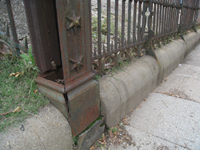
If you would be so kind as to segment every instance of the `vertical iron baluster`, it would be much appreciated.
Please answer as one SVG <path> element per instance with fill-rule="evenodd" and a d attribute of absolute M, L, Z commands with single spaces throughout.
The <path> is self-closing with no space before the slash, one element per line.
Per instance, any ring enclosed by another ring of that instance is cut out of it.
<path fill-rule="evenodd" d="M 134 13 L 133 18 L 134 16 L 133 21 L 133 43 L 136 42 L 136 21 L 137 7 L 137 0 L 135 0 L 134 3 Z"/>
<path fill-rule="evenodd" d="M 173 14 L 172 17 L 173 18 L 172 21 L 172 27 L 171 31 L 174 31 L 175 27 L 175 23 L 176 15 L 176 8 L 174 7 L 171 9 L 173 10 L 172 13 Z M 173 6 L 175 6 L 175 2 L 173 2 Z"/>
<path fill-rule="evenodd" d="M 191 23 L 193 24 L 195 20 L 194 18 L 195 10 L 191 10 L 191 18 L 192 22 Z M 194 9 L 196 2 L 196 0 L 194 0 L 192 6 Z"/>
<path fill-rule="evenodd" d="M 117 50 L 117 49 L 118 45 L 117 47 L 118 37 L 118 0 L 115 0 L 115 50 Z"/>
<path fill-rule="evenodd" d="M 153 17 L 154 15 L 153 24 L 153 30 L 155 33 L 156 23 L 155 25 L 156 17 L 156 6 L 157 6 L 154 2 L 153 4 L 154 8 L 154 12 Z"/>
<path fill-rule="evenodd" d="M 171 25 L 170 28 L 170 32 L 174 31 L 173 30 L 174 22 L 174 18 L 175 12 L 174 11 L 174 7 L 170 7 L 171 11 L 171 16 L 170 20 L 169 20 Z M 173 5 L 174 5 L 173 1 L 172 4 Z"/>
<path fill-rule="evenodd" d="M 199 12 L 197 8 L 195 11 L 195 22 L 197 22 Z M 196 5 L 198 8 L 199 6 L 199 0 L 197 0 Z"/>
<path fill-rule="evenodd" d="M 196 23 L 195 14 L 196 14 L 196 10 L 192 10 L 192 17 L 191 17 L 193 21 L 191 22 Z M 193 9 L 196 5 L 197 7 L 197 0 L 196 0 L 193 2 L 193 7 L 192 5 Z"/>
<path fill-rule="evenodd" d="M 103 56 L 101 53 L 101 0 L 97 0 L 98 8 L 98 56 Z M 98 59 L 99 67 L 99 72 L 101 72 L 102 71 L 101 58 Z"/>
<path fill-rule="evenodd" d="M 168 6 L 167 6 L 166 10 L 167 8 L 167 15 L 166 13 L 167 16 L 166 29 L 167 32 L 169 33 L 171 25 L 171 19 L 170 21 L 171 13 L 170 8 L 172 7 Z M 167 0 L 167 4 L 169 4 L 169 0 Z"/>
<path fill-rule="evenodd" d="M 13 16 L 12 8 L 11 5 L 10 0 L 5 0 L 7 8 L 9 19 L 12 33 L 13 37 L 13 40 L 17 43 L 18 43 L 18 39 L 16 31 L 15 22 Z M 20 50 L 17 49 L 17 56 L 21 55 L 20 54 Z"/>
<path fill-rule="evenodd" d="M 150 15 L 148 17 L 148 31 L 152 30 L 152 11 L 153 5 L 152 0 L 149 0 L 149 9 Z"/>
<path fill-rule="evenodd" d="M 187 25 L 188 12 L 188 8 L 185 8 L 184 6 L 184 12 L 183 10 L 184 16 L 183 21 L 184 23 L 184 27 L 188 26 Z M 184 4 L 185 6 L 188 5 L 187 0 L 186 0 L 182 2 L 186 2 Z"/>
<path fill-rule="evenodd" d="M 163 6 L 164 5 L 160 4 L 160 13 L 159 20 L 160 18 L 159 23 L 159 35 L 163 34 L 162 33 L 162 10 Z M 162 2 L 162 1 L 161 0 L 161 2 Z"/>
<path fill-rule="evenodd" d="M 189 12 L 188 21 L 187 20 L 188 24 L 188 25 L 192 25 L 193 21 L 194 21 L 193 18 L 192 13 L 193 15 L 194 10 L 193 10 L 189 8 Z M 195 1 L 196 0 L 193 0 L 192 4 L 191 2 L 191 7 L 193 7 L 193 5 Z"/>
<path fill-rule="evenodd" d="M 107 0 L 107 52 L 110 52 L 110 0 Z"/>
<path fill-rule="evenodd" d="M 169 31 L 171 24 L 170 19 L 168 19 L 172 16 L 169 14 L 171 14 L 170 10 L 170 6 L 167 6 L 166 9 L 166 14 L 167 16 L 166 21 L 167 19 L 166 24 L 166 32 L 169 33 Z M 169 4 L 169 0 L 167 0 L 167 4 Z"/>
<path fill-rule="evenodd" d="M 122 37 L 121 41 L 122 43 L 122 47 L 124 47 L 124 41 L 125 27 L 125 1 L 127 0 L 122 0 L 122 33 L 121 37 Z"/>
<path fill-rule="evenodd" d="M 163 0 L 163 4 L 162 17 L 162 32 L 160 33 L 164 34 L 165 33 L 164 30 L 165 32 L 164 28 L 165 16 L 164 18 L 165 14 L 165 10 L 164 1 L 166 0 Z"/>
<path fill-rule="evenodd" d="M 176 8 L 176 13 L 177 11 L 176 15 L 177 13 L 176 20 L 176 31 L 178 28 L 179 21 L 180 17 L 179 19 L 180 9 L 178 8 Z M 178 0 L 177 5 L 180 5 L 180 1 L 179 2 Z"/>
<path fill-rule="evenodd" d="M 128 46 L 130 44 L 130 40 L 131 28 L 131 13 L 132 5 L 131 7 L 132 3 L 132 0 L 129 0 L 128 7 L 128 32 L 127 36 L 128 42 Z"/>
<path fill-rule="evenodd" d="M 169 27 L 169 31 L 171 32 L 173 25 L 173 18 L 174 12 L 173 11 L 173 7 L 170 6 L 169 9 L 170 15 L 168 19 L 169 21 L 170 26 Z M 171 2 L 170 4 L 172 4 Z"/>
<path fill-rule="evenodd" d="M 191 17 L 193 21 L 194 24 L 195 22 L 195 10 L 192 10 L 192 16 Z M 193 2 L 193 7 L 192 5 L 193 9 L 196 5 L 197 6 L 196 0 Z"/>
<path fill-rule="evenodd" d="M 175 8 L 174 7 L 170 8 L 172 9 L 172 16 L 171 14 L 172 18 L 171 21 L 172 19 L 172 24 L 170 32 L 171 30 L 171 32 L 174 31 L 174 23 L 176 12 L 175 13 Z M 175 4 L 173 1 L 172 5 L 174 6 Z"/>
<path fill-rule="evenodd" d="M 159 23 L 159 10 L 160 6 L 161 5 L 157 4 L 157 10 L 156 15 L 157 13 L 156 24 L 156 36 L 158 36 L 159 26 L 158 21 Z M 155 15 L 155 14 L 154 13 L 154 15 Z"/>
<path fill-rule="evenodd" d="M 175 22 L 175 27 L 173 28 L 177 31 L 179 19 L 179 8 L 177 7 L 175 9 L 176 14 L 174 22 Z M 180 5 L 179 2 L 181 1 L 177 2 L 176 0 L 176 4 L 177 6 Z"/>
<path fill-rule="evenodd" d="M 173 27 L 173 31 L 177 30 L 176 29 L 176 25 L 177 17 L 177 9 L 178 8 L 174 7 L 174 14 L 173 25 L 174 23 Z M 175 6 L 177 6 L 176 0 L 174 3 Z"/>
<path fill-rule="evenodd" d="M 180 10 L 179 14 L 180 12 L 180 20 L 179 24 L 183 23 L 182 22 L 183 14 L 183 9 L 182 5 L 183 5 L 180 1 L 180 6 L 181 6 Z"/>
<path fill-rule="evenodd" d="M 178 19 L 177 18 L 178 12 L 177 14 L 177 9 L 178 8 L 174 7 L 174 19 L 173 20 L 174 24 L 173 31 L 176 31 L 177 27 L 176 28 L 176 23 Z M 174 4 L 177 5 L 177 3 Z"/>
<path fill-rule="evenodd" d="M 165 10 L 166 15 L 165 13 L 166 17 L 165 28 L 165 32 L 168 33 L 168 29 L 170 25 L 169 21 L 168 23 L 169 15 L 170 15 L 169 12 L 169 8 L 170 7 L 166 6 L 166 12 Z M 168 1 L 170 0 L 166 0 L 166 4 L 168 4 Z"/>
<path fill-rule="evenodd" d="M 146 18 L 145 13 L 147 9 L 146 4 L 146 2 L 143 2 L 143 6 L 142 19 L 142 27 L 141 36 L 141 40 L 143 40 L 144 36 L 145 26 L 146 28 Z"/>
<path fill-rule="evenodd" d="M 166 32 L 165 27 L 166 27 L 165 22 L 166 24 L 166 8 L 167 8 L 164 4 L 163 13 L 163 34 L 167 33 Z M 163 4 L 164 3 L 165 5 L 166 0 L 164 0 Z"/>
<path fill-rule="evenodd" d="M 141 39 L 141 32 L 140 34 L 141 30 L 140 28 L 141 20 L 141 6 L 142 2 L 140 0 L 139 3 L 139 7 L 138 20 L 138 33 L 137 40 L 140 41 Z"/>

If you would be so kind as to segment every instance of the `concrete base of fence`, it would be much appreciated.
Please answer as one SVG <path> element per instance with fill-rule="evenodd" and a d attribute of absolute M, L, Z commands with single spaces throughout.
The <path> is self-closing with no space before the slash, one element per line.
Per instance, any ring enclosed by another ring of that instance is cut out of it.
<path fill-rule="evenodd" d="M 22 131 L 21 125 L 18 125 L 14 128 L 8 129 L 10 130 L 4 133 L 2 131 L 0 134 L 0 149 L 3 150 L 31 150 L 29 149 L 36 150 L 62 150 L 66 149 L 68 150 L 72 150 L 73 141 L 72 140 L 71 128 L 66 119 L 61 112 L 51 105 L 44 107 L 39 113 L 37 117 L 33 116 L 33 117 L 27 119 L 23 125 L 24 127 L 24 131 Z"/>
<path fill-rule="evenodd" d="M 180 39 L 172 42 L 155 51 L 157 56 L 158 60 L 157 62 L 153 57 L 149 56 L 145 56 L 130 64 L 126 66 L 123 70 L 113 74 L 114 75 L 107 75 L 100 79 L 100 86 L 101 108 L 101 113 L 105 118 L 105 122 L 108 127 L 113 126 L 120 122 L 122 118 L 126 116 L 131 110 L 136 108 L 144 98 L 158 86 L 164 78 L 166 78 L 183 60 L 188 53 L 195 48 L 195 47 L 200 41 L 200 30 L 198 30 L 198 33 L 193 32 L 189 34 L 185 36 L 184 35 L 185 41 Z"/>

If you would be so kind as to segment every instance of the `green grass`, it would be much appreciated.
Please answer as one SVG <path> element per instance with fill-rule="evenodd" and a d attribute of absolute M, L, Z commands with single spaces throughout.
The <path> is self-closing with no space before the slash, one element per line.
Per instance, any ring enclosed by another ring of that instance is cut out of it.
<path fill-rule="evenodd" d="M 5 130 L 9 127 L 14 126 L 22 121 L 29 116 L 37 113 L 39 108 L 43 107 L 44 105 L 49 103 L 48 99 L 42 94 L 39 92 L 34 93 L 37 88 L 35 80 L 38 74 L 38 70 L 35 66 L 33 58 L 30 51 L 29 50 L 29 54 L 23 54 L 21 59 L 13 58 L 11 59 L 5 56 L 0 58 L 0 114 L 12 111 L 19 106 L 23 109 L 21 111 L 17 113 L 10 113 L 6 115 L 0 115 L 0 132 Z M 13 76 L 8 77 L 11 73 L 14 73 L 19 72 L 23 74 L 17 77 Z"/>

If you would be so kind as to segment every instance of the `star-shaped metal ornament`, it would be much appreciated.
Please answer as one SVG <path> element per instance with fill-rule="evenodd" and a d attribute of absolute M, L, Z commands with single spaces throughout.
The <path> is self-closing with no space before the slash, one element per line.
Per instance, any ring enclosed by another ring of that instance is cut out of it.
<path fill-rule="evenodd" d="M 67 28 L 68 30 L 72 28 L 73 28 L 74 33 L 76 33 L 77 27 L 81 27 L 81 22 L 80 24 L 81 20 L 81 16 L 80 15 L 78 16 L 75 15 L 75 11 L 73 11 L 73 17 L 72 18 L 67 16 L 66 18 L 70 23 L 69 27 Z"/>
<path fill-rule="evenodd" d="M 79 58 L 75 60 L 74 59 L 70 59 L 70 60 L 73 64 L 71 70 L 72 72 L 75 68 L 78 73 L 81 65 L 82 66 L 83 66 L 83 62 L 82 64 L 81 62 L 83 58 L 82 54 L 81 56 L 77 57 Z"/>

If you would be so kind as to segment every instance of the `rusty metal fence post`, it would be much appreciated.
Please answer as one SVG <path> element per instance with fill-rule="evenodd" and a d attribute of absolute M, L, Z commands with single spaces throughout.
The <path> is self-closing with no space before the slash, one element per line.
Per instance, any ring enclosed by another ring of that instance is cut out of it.
<path fill-rule="evenodd" d="M 33 50 L 37 65 L 41 71 L 41 76 L 36 79 L 39 89 L 47 95 L 50 99 L 52 104 L 58 108 L 65 116 L 68 120 L 71 126 L 73 135 L 75 136 L 79 134 L 89 126 L 94 121 L 100 116 L 100 109 L 99 86 L 97 82 L 92 79 L 95 75 L 92 71 L 92 50 L 91 27 L 91 0 L 24 0 L 31 40 L 32 42 Z"/>

